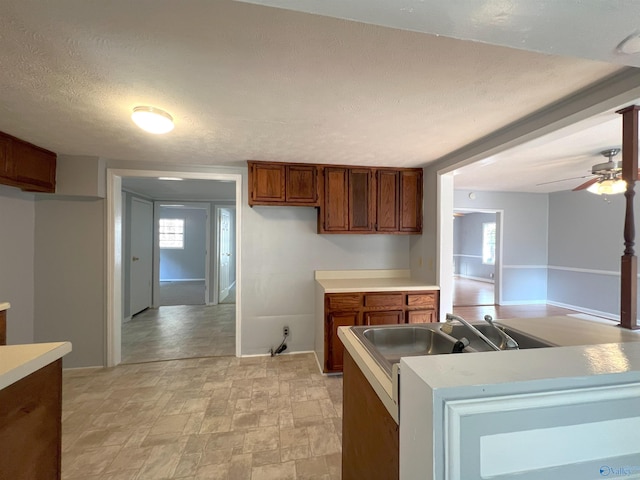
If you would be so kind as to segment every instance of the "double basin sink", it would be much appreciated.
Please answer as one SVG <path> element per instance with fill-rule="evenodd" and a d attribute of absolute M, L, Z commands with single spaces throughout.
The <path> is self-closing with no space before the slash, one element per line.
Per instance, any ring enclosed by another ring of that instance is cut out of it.
<path fill-rule="evenodd" d="M 387 374 L 391 377 L 394 364 L 399 363 L 400 357 L 459 353 L 467 353 L 496 350 L 491 347 L 468 327 L 462 324 L 433 323 L 431 324 L 393 325 L 381 326 L 355 326 L 350 328 L 374 359 Z M 502 326 L 495 327 L 488 324 L 475 324 L 472 325 L 502 350 L 513 349 L 506 342 L 505 336 L 500 334 L 496 328 L 500 329 L 510 337 L 517 342 L 519 349 L 551 347 L 555 345 L 514 329 Z M 469 340 L 463 344 L 457 342 L 463 338 Z"/>

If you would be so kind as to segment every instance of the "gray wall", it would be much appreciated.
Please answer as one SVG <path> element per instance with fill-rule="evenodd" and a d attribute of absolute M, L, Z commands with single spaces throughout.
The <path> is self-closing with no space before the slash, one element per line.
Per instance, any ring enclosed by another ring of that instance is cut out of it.
<path fill-rule="evenodd" d="M 12 306 L 7 312 L 7 344 L 14 344 L 32 343 L 34 339 L 34 246 L 35 212 L 34 195 L 21 192 L 16 188 L 0 185 L 0 302 L 9 302 Z"/>
<path fill-rule="evenodd" d="M 243 202 L 242 209 L 242 354 L 263 354 L 281 341 L 282 326 L 287 325 L 291 328 L 291 337 L 288 343 L 289 351 L 312 351 L 314 342 L 314 270 L 378 269 L 409 269 L 409 236 L 389 235 L 320 235 L 316 234 L 317 214 L 315 208 L 303 207 L 249 207 Z M 246 190 L 242 198 L 248 198 Z"/>
<path fill-rule="evenodd" d="M 615 195 L 607 197 L 599 196 L 583 191 L 578 192 L 557 192 L 549 195 L 549 252 L 548 295 L 549 301 L 568 307 L 577 307 L 616 318 L 619 314 L 620 284 L 620 258 L 624 251 L 623 229 L 624 225 L 625 199 L 624 195 Z M 636 224 L 640 226 L 640 212 L 636 209 Z"/>
<path fill-rule="evenodd" d="M 464 277 L 493 281 L 495 270 L 495 265 L 483 264 L 482 257 L 483 223 L 496 222 L 496 213 L 477 213 L 467 213 L 462 216 L 454 218 L 454 273 Z"/>
<path fill-rule="evenodd" d="M 41 197 L 35 201 L 36 222 L 35 227 L 35 342 L 72 341 L 73 351 L 64 358 L 64 366 L 88 366 L 103 365 L 105 360 L 106 282 L 106 257 L 105 200 L 93 200 L 58 199 L 54 197 Z"/>
<path fill-rule="evenodd" d="M 205 280 L 206 233 L 206 210 L 194 208 L 174 208 L 160 207 L 159 218 L 179 218 L 185 220 L 185 240 L 184 249 L 160 249 L 160 281 L 177 280 Z"/>
<path fill-rule="evenodd" d="M 458 190 L 454 191 L 454 208 L 497 210 L 503 210 L 502 255 L 502 291 L 501 304 L 545 302 L 547 294 L 548 222 L 549 199 L 547 194 L 487 192 L 475 192 L 475 199 L 469 199 L 469 191 Z"/>

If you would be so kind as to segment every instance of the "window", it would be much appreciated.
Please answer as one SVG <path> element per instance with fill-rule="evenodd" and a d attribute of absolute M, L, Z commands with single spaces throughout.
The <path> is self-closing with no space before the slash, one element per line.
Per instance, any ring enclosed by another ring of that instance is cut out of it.
<path fill-rule="evenodd" d="M 482 253 L 483 264 L 494 265 L 495 263 L 496 227 L 495 221 L 490 223 L 483 223 Z"/>
<path fill-rule="evenodd" d="M 184 249 L 184 229 L 185 219 L 175 219 L 163 218 L 159 220 L 159 247 L 165 249 Z"/>

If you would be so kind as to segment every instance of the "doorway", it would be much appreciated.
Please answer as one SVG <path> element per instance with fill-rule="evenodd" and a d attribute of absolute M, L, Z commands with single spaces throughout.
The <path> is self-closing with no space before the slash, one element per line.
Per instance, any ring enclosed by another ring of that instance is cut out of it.
<path fill-rule="evenodd" d="M 204 305 L 209 303 L 210 270 L 209 265 L 209 253 L 211 249 L 211 240 L 210 204 L 191 202 L 155 202 L 157 213 L 156 229 L 155 233 L 159 237 L 154 241 L 157 248 L 157 276 L 156 283 L 158 291 L 154 304 L 160 306 L 193 305 Z"/>
<path fill-rule="evenodd" d="M 498 257 L 497 253 L 500 249 L 498 230 L 498 211 L 455 209 L 453 227 L 453 307 L 497 305 L 495 290 L 496 271 L 499 267 Z"/>
<path fill-rule="evenodd" d="M 121 287 L 123 271 L 123 251 L 122 232 L 123 226 L 122 181 L 123 177 L 127 178 L 152 179 L 164 176 L 178 177 L 202 181 L 215 180 L 229 184 L 233 190 L 234 201 L 236 205 L 241 205 L 242 179 L 242 173 L 215 173 L 177 172 L 134 170 L 120 170 L 108 169 L 107 175 L 108 256 L 107 315 L 107 366 L 114 366 L 122 362 L 122 317 L 123 293 Z M 230 354 L 240 355 L 241 335 L 241 304 L 239 300 L 241 295 L 240 268 L 241 253 L 240 248 L 241 209 L 237 209 L 231 235 L 234 244 L 232 260 L 235 277 L 237 304 L 232 306 L 233 310 L 230 321 L 234 332 L 234 346 Z M 189 314 L 183 318 L 190 318 L 195 315 Z M 184 324 L 178 323 L 176 329 Z"/>
<path fill-rule="evenodd" d="M 153 247 L 153 206 L 151 202 L 133 197 L 131 207 L 131 222 L 130 231 L 131 253 L 129 258 L 130 286 L 130 312 L 132 317 L 152 306 Z"/>

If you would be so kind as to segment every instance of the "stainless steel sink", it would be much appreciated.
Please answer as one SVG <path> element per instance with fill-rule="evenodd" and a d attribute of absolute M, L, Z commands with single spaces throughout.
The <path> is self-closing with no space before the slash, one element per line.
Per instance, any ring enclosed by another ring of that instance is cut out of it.
<path fill-rule="evenodd" d="M 474 334 L 469 328 L 462 324 L 450 325 L 444 325 L 440 323 L 425 324 L 366 326 L 355 326 L 351 329 L 374 359 L 386 372 L 391 378 L 394 364 L 399 363 L 401 357 L 448 354 L 452 353 L 457 340 L 465 337 L 470 343 L 462 352 L 467 353 L 482 351 L 493 351 L 488 345 Z M 520 349 L 550 347 L 554 345 L 535 337 L 507 327 L 499 326 L 517 342 Z M 502 349 L 506 349 L 503 338 L 488 324 L 473 324 L 476 328 Z M 445 332 L 441 331 L 444 326 Z"/>
<path fill-rule="evenodd" d="M 435 355 L 452 353 L 456 339 L 439 331 L 439 324 L 417 324 L 413 325 L 358 326 L 350 327 L 379 365 L 391 376 L 393 364 L 399 363 L 401 357 L 425 355 Z M 466 351 L 473 351 L 467 347 Z"/>
<path fill-rule="evenodd" d="M 473 350 L 480 351 L 491 351 L 492 349 L 483 341 L 479 338 L 465 325 L 460 324 L 456 325 L 442 325 L 441 330 L 445 333 L 457 339 L 464 337 L 468 339 Z M 519 349 L 524 349 L 553 347 L 555 345 L 525 333 L 503 326 L 497 326 L 501 329 L 517 342 Z M 504 338 L 498 334 L 491 325 L 483 323 L 479 324 L 474 323 L 473 326 L 492 341 L 503 350 L 507 349 Z"/>

